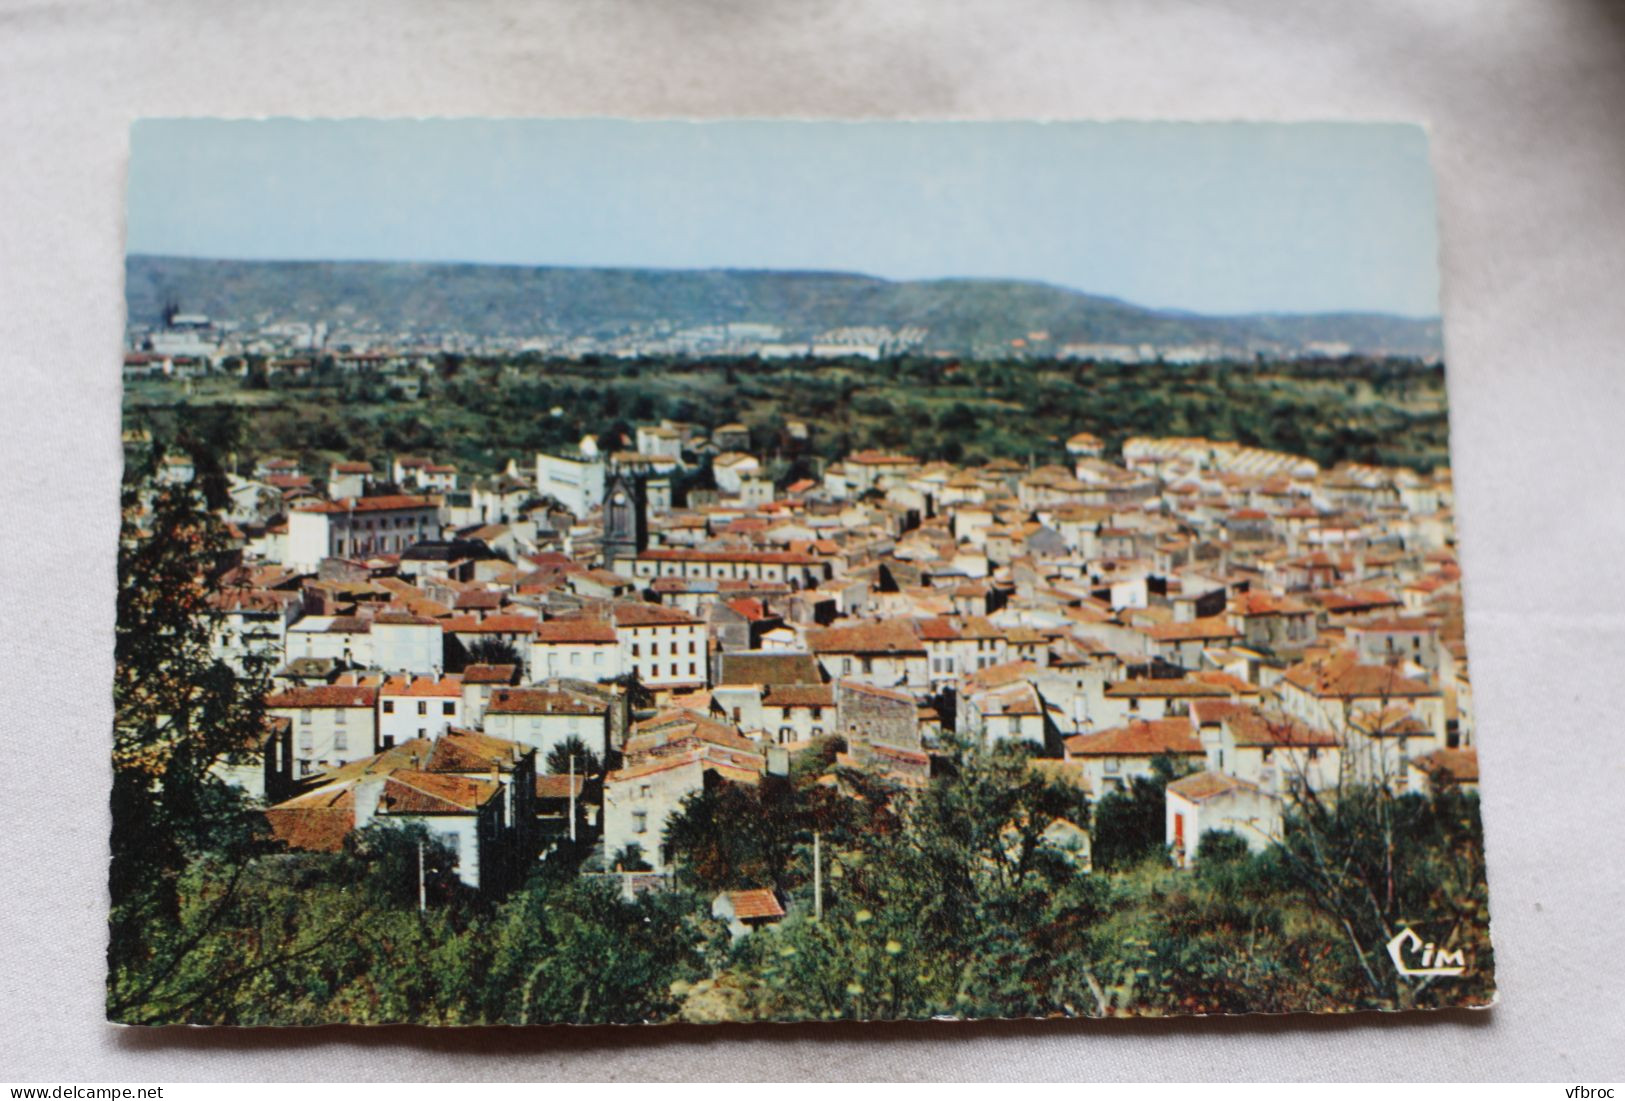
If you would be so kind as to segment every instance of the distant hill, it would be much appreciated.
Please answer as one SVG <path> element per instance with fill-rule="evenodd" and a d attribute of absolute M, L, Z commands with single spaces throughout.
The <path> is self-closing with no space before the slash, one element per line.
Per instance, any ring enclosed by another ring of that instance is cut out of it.
<path fill-rule="evenodd" d="M 1074 345 L 1222 346 L 1227 349 L 1288 353 L 1322 345 L 1346 344 L 1356 353 L 1437 356 L 1442 348 L 1439 321 L 1377 314 L 1264 315 L 1217 317 L 1156 310 L 1043 283 L 980 279 L 892 281 L 859 274 L 827 272 L 540 267 L 432 263 L 215 260 L 134 255 L 127 258 L 127 308 L 131 326 L 157 326 L 167 304 L 259 330 L 279 322 L 324 322 L 349 332 L 428 337 L 455 332 L 482 339 L 547 336 L 612 341 L 632 333 L 665 332 L 734 322 L 777 326 L 784 341 L 808 341 L 834 330 L 868 327 L 910 334 L 919 349 L 968 355 L 1022 347 L 1041 354 Z"/>

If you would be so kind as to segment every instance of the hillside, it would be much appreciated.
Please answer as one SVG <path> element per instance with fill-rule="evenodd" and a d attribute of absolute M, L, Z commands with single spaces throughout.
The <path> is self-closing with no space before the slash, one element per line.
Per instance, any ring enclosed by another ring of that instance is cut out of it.
<path fill-rule="evenodd" d="M 1046 284 L 1003 280 L 963 279 L 896 281 L 839 272 L 580 268 L 418 263 L 212 260 L 135 255 L 127 258 L 127 309 L 132 328 L 158 325 L 167 304 L 256 330 L 283 322 L 322 322 L 349 333 L 426 338 L 456 333 L 479 339 L 522 339 L 535 336 L 612 341 L 630 334 L 671 332 L 729 323 L 753 323 L 781 329 L 774 339 L 808 341 L 837 328 L 922 329 L 916 348 L 965 356 L 1012 349 L 1018 339 L 1039 354 L 1078 344 L 1179 346 L 1216 344 L 1228 350 L 1291 354 L 1315 343 L 1344 343 L 1364 355 L 1438 356 L 1441 347 L 1439 321 L 1372 314 L 1276 315 L 1213 317 L 1154 310 Z"/>

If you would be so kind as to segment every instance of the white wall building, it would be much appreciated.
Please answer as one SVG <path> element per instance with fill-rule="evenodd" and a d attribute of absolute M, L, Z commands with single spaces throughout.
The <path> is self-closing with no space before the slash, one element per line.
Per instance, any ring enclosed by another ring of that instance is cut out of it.
<path fill-rule="evenodd" d="M 602 503 L 605 491 L 607 463 L 597 455 L 580 455 L 573 457 L 538 454 L 536 458 L 537 496 L 554 498 L 580 519 Z"/>
<path fill-rule="evenodd" d="M 377 554 L 396 554 L 421 541 L 440 538 L 439 505 L 427 498 L 405 495 L 352 498 L 309 504 L 289 511 L 288 565 L 299 570 L 314 570 L 326 557 L 361 558 Z"/>
<path fill-rule="evenodd" d="M 388 679 L 378 688 L 378 742 L 381 749 L 401 744 L 416 738 L 434 738 L 450 727 L 463 725 L 463 694 L 461 678 L 455 674 L 442 677 L 408 675 Z"/>

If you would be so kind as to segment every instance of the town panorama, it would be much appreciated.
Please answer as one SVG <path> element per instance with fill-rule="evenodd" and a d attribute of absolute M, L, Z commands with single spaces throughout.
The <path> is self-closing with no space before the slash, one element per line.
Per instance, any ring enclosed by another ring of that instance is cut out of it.
<path fill-rule="evenodd" d="M 1335 1010 L 1485 1003 L 1492 997 L 1473 717 L 1448 462 L 1376 462 L 1314 435 L 1319 457 L 1237 439 L 1236 420 L 1272 386 L 1325 387 L 1353 425 L 1384 385 L 1437 386 L 1438 366 L 1316 353 L 1279 364 L 1145 361 L 1088 348 L 1054 362 L 901 361 L 886 348 L 795 348 L 798 394 L 833 372 L 1053 374 L 1037 402 L 862 411 L 870 437 L 771 390 L 741 398 L 766 359 L 721 356 L 704 369 L 713 399 L 681 408 L 630 399 L 650 380 L 693 367 L 690 350 L 631 357 L 325 350 L 220 353 L 204 342 L 210 322 L 171 311 L 161 332 L 138 334 L 125 358 L 127 405 L 110 1015 L 139 1023 L 684 1021 Z M 1063 392 L 1110 385 L 1179 394 L 1194 371 L 1212 396 L 1065 423 Z M 551 371 L 585 394 L 595 370 L 624 388 L 617 409 L 518 400 Z M 409 449 L 346 416 L 367 401 L 417 433 Z M 543 425 L 550 446 L 503 449 L 519 422 Z M 166 887 L 118 880 L 121 849 Z M 1400 457 L 1426 450 L 1397 431 L 1379 442 Z M 1307 439 L 1333 418 L 1270 428 Z M 163 808 L 118 818 L 159 790 Z"/>

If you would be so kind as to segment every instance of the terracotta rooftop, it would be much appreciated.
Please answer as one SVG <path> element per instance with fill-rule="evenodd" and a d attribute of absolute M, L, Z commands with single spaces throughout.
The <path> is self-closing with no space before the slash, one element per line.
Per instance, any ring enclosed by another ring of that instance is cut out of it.
<path fill-rule="evenodd" d="M 1091 734 L 1076 735 L 1065 740 L 1065 752 L 1070 757 L 1115 756 L 1152 757 L 1166 754 L 1190 756 L 1201 755 L 1204 751 L 1187 718 L 1137 722 Z"/>
<path fill-rule="evenodd" d="M 500 783 L 453 774 L 397 769 L 387 776 L 378 809 L 383 813 L 413 815 L 470 814 L 503 791 Z"/>
<path fill-rule="evenodd" d="M 376 689 L 371 687 L 335 685 L 318 685 L 314 686 L 286 688 L 269 695 L 264 703 L 267 708 L 372 708 L 376 699 Z"/>
<path fill-rule="evenodd" d="M 782 918 L 786 913 L 771 890 L 764 888 L 727 891 L 725 894 L 736 918 L 743 921 Z"/>
<path fill-rule="evenodd" d="M 1458 783 L 1476 783 L 1479 779 L 1479 769 L 1476 748 L 1442 748 L 1412 760 L 1410 764 L 1437 779 L 1441 778 Z"/>
<path fill-rule="evenodd" d="M 808 644 L 815 653 L 851 653 L 874 654 L 897 653 L 924 653 L 924 646 L 920 639 L 906 623 L 899 621 L 885 621 L 807 631 Z"/>
<path fill-rule="evenodd" d="M 1211 771 L 1203 771 L 1169 783 L 1166 790 L 1169 794 L 1179 796 L 1189 801 L 1199 803 L 1216 796 L 1232 792 L 1256 790 L 1253 786 L 1235 777 Z"/>
<path fill-rule="evenodd" d="M 1106 698 L 1168 698 L 1201 697 L 1228 698 L 1231 692 L 1226 688 L 1188 678 L 1144 678 L 1113 683 L 1105 689 Z"/>

